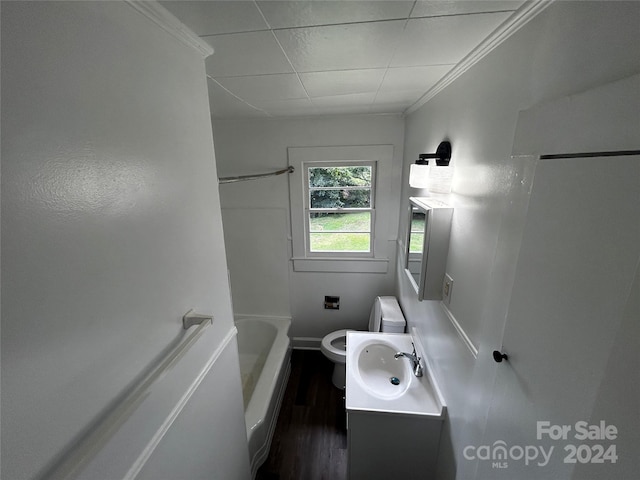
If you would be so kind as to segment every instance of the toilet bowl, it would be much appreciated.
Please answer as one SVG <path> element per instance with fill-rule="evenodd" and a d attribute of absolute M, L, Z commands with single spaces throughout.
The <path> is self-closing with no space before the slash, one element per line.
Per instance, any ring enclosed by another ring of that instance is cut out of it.
<path fill-rule="evenodd" d="M 369 322 L 369 331 L 374 332 L 397 333 L 404 333 L 406 322 L 396 298 L 392 296 L 377 296 L 371 310 Z M 323 354 L 335 364 L 332 376 L 332 383 L 338 388 L 345 389 L 346 369 L 346 340 L 347 332 L 353 330 L 345 329 L 341 329 L 328 334 L 321 340 L 321 350 Z"/>
<path fill-rule="evenodd" d="M 321 342 L 321 350 L 324 355 L 335 364 L 332 376 L 332 383 L 339 388 L 344 388 L 346 380 L 346 336 L 348 331 L 354 331 L 347 329 L 342 329 L 330 333 L 324 337 Z"/>
<path fill-rule="evenodd" d="M 330 333 L 323 338 L 321 344 L 321 349 L 325 356 L 334 362 L 345 363 L 346 353 L 346 335 L 349 329 L 342 329 Z"/>

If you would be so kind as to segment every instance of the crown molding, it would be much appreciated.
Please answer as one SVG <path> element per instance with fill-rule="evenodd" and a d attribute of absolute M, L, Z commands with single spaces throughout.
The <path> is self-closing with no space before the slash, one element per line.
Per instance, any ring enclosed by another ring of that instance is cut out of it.
<path fill-rule="evenodd" d="M 452 83 L 463 74 L 525 25 L 555 1 L 556 0 L 533 0 L 527 1 L 493 32 L 490 36 L 485 39 L 419 99 L 404 111 L 404 116 L 416 111 Z"/>
<path fill-rule="evenodd" d="M 181 22 L 170 12 L 156 1 L 148 1 L 124 0 L 128 5 L 152 21 L 183 44 L 193 48 L 200 53 L 204 59 L 214 53 L 213 48 L 205 42 L 186 26 Z"/>

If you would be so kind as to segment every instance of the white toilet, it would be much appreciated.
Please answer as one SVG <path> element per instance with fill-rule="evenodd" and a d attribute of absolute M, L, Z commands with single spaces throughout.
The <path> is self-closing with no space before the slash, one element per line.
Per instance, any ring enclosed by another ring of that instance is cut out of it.
<path fill-rule="evenodd" d="M 395 296 L 377 296 L 371 310 L 369 322 L 369 332 L 397 333 L 404 333 L 406 322 Z M 346 335 L 349 330 L 344 329 L 331 332 L 322 339 L 321 346 L 322 353 L 329 359 L 335 363 L 332 379 L 332 383 L 338 388 L 345 388 L 346 370 Z"/>

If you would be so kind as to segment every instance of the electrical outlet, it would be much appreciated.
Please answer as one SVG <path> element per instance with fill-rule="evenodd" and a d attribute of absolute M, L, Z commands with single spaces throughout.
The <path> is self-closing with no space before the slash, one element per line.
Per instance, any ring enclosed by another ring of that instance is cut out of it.
<path fill-rule="evenodd" d="M 449 274 L 445 274 L 442 293 L 443 301 L 446 305 L 450 305 L 452 293 L 453 285 L 453 279 Z"/>

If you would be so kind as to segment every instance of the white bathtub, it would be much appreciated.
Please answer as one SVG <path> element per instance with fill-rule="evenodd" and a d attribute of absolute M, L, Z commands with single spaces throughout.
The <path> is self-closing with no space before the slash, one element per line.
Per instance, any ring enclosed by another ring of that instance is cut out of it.
<path fill-rule="evenodd" d="M 245 418 L 252 477 L 256 474 L 258 468 L 267 458 L 273 434 L 290 371 L 290 360 L 291 352 L 288 332 L 291 320 L 282 317 L 244 316 L 236 318 L 235 322 L 238 332 L 238 345 L 245 411 Z"/>

